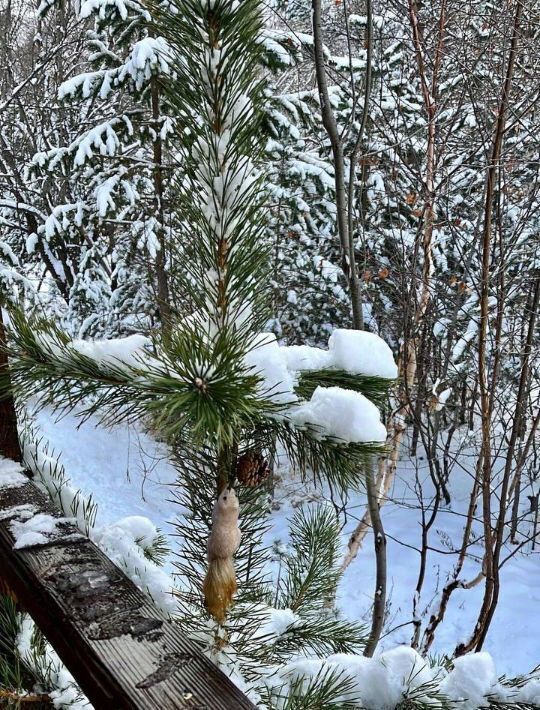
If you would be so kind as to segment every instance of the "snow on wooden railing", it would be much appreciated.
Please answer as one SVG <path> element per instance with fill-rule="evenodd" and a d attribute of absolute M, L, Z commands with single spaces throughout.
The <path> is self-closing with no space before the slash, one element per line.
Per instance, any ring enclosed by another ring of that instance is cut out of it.
<path fill-rule="evenodd" d="M 88 539 L 56 510 L 49 499 L 23 472 L 19 464 L 3 459 L 0 463 L 0 585 L 8 588 L 41 629 L 96 710 L 171 710 L 179 708 L 194 710 L 246 710 L 254 707 L 223 673 L 209 661 L 172 621 L 167 619 L 143 593 Z"/>

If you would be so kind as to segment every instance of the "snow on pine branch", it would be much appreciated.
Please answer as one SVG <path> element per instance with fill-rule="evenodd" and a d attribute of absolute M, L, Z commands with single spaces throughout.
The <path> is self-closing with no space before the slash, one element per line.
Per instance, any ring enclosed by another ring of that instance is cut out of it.
<path fill-rule="evenodd" d="M 93 706 L 82 693 L 75 680 L 66 668 L 52 646 L 37 633 L 36 637 L 37 628 L 29 615 L 21 613 L 18 617 L 18 631 L 15 641 L 15 650 L 23 665 L 35 676 L 40 679 L 39 685 L 45 688 L 52 702 L 52 706 L 57 709 L 84 710 L 93 710 Z M 21 697 L 23 704 L 26 697 Z"/>
<path fill-rule="evenodd" d="M 128 76 L 132 78 L 138 90 L 140 90 L 145 82 L 149 80 L 152 75 L 168 75 L 170 72 L 170 67 L 172 60 L 171 50 L 165 38 L 161 37 L 154 38 L 147 37 L 134 44 L 129 58 L 122 69 L 119 74 L 119 81 L 122 82 Z"/>
<path fill-rule="evenodd" d="M 315 439 L 330 439 L 342 444 L 380 442 L 386 439 L 386 430 L 381 421 L 379 409 L 369 398 L 370 389 L 362 391 L 362 376 L 369 376 L 385 391 L 391 377 L 396 376 L 396 368 L 390 348 L 376 335 L 358 331 L 337 330 L 330 337 L 328 350 L 306 347 L 285 347 L 279 345 L 274 334 L 262 333 L 253 340 L 238 376 L 257 375 L 257 393 L 261 400 L 270 403 L 274 409 L 272 416 L 308 433 Z M 146 391 L 148 398 L 159 397 L 164 393 L 185 392 L 196 385 L 196 377 L 204 378 L 207 387 L 212 387 L 213 377 L 218 383 L 224 374 L 200 364 L 200 375 L 190 369 L 189 363 L 183 363 L 163 350 L 151 355 L 151 341 L 143 335 L 133 335 L 126 338 L 96 341 L 69 339 L 59 332 L 34 330 L 24 336 L 31 339 L 25 349 L 37 347 L 46 367 L 48 362 L 60 376 L 79 378 L 82 371 L 95 380 L 97 388 L 113 386 L 115 382 Z M 318 386 L 303 388 L 298 385 L 309 369 L 314 370 Z M 18 364 L 14 359 L 14 373 L 18 373 Z"/>
<path fill-rule="evenodd" d="M 397 378 L 398 371 L 392 352 L 387 343 L 374 333 L 356 330 L 336 329 L 330 336 L 327 350 L 309 346 L 291 346 L 283 348 L 289 369 L 300 371 L 304 371 L 324 369 L 340 369 L 353 375 L 359 374 L 379 377 L 392 380 Z"/>
<path fill-rule="evenodd" d="M 275 402 L 288 407 L 284 415 L 295 427 L 308 430 L 317 438 L 331 438 L 347 443 L 385 442 L 386 430 L 381 421 L 379 409 L 362 393 L 337 386 L 316 388 L 307 402 L 301 402 L 296 391 L 299 371 L 340 370 L 350 375 L 364 375 L 390 380 L 397 377 L 397 368 L 390 348 L 379 336 L 367 332 L 338 329 L 330 337 L 328 350 L 306 346 L 279 346 L 274 335 L 269 333 L 261 335 L 256 339 L 254 347 L 247 355 L 246 361 L 261 377 L 260 392 Z"/>
<path fill-rule="evenodd" d="M 90 358 L 100 365 L 115 365 L 122 364 L 134 368 L 140 367 L 143 358 L 148 358 L 148 351 L 151 346 L 151 340 L 145 336 L 135 334 L 124 338 L 90 341 L 78 339 L 71 342 L 71 347 L 80 354 Z"/>
<path fill-rule="evenodd" d="M 512 706 L 518 707 L 522 704 L 535 707 L 540 701 L 540 678 L 534 676 L 517 684 L 500 681 L 497 676 L 494 662 L 488 652 L 474 653 L 456 658 L 452 661 L 453 667 L 449 672 L 444 665 L 431 665 L 412 648 L 405 646 L 398 646 L 382 653 L 374 658 L 344 653 L 332 655 L 325 659 L 298 658 L 281 667 L 271 681 L 277 698 L 286 698 L 291 689 L 321 683 L 332 674 L 339 675 L 341 681 L 349 680 L 343 693 L 332 698 L 335 707 L 353 705 L 369 710 L 395 710 L 406 707 L 425 707 L 464 710 L 476 710 L 481 707 Z"/>
<path fill-rule="evenodd" d="M 259 35 L 260 31 L 259 8 L 255 2 L 185 3 L 175 0 L 158 12 L 157 24 L 177 58 L 174 73 L 163 87 L 177 119 L 176 144 L 186 163 L 186 176 L 176 176 L 182 224 L 187 231 L 185 238 L 181 236 L 183 268 L 179 276 L 197 310 L 203 312 L 209 338 L 227 337 L 245 344 L 257 331 L 267 304 L 260 296 L 268 247 L 261 238 L 261 227 L 265 222 L 263 182 L 263 174 L 259 169 L 261 108 L 263 92 L 258 76 L 260 52 Z M 247 304 L 251 312 L 239 327 L 238 320 L 244 316 Z M 184 140 L 186 135 L 192 136 L 192 142 Z M 241 44 L 233 39 L 241 36 Z"/>
<path fill-rule="evenodd" d="M 132 368 L 136 369 L 143 368 L 148 367 L 148 349 L 151 343 L 150 339 L 141 335 L 133 335 L 121 338 L 106 340 L 88 340 L 76 339 L 63 342 L 58 340 L 51 334 L 40 332 L 35 334 L 36 340 L 46 353 L 60 361 L 65 360 L 67 354 L 72 353 L 81 355 L 94 363 L 101 368 L 111 367 L 115 369 L 124 368 L 127 372 Z"/>
<path fill-rule="evenodd" d="M 88 131 L 73 141 L 68 147 L 54 148 L 48 151 L 37 153 L 33 158 L 30 167 L 46 168 L 49 172 L 53 170 L 68 158 L 72 158 L 74 168 L 81 167 L 97 153 L 101 156 L 114 157 L 121 150 L 122 142 L 120 136 L 123 131 L 129 135 L 133 135 L 133 126 L 127 115 L 122 115 L 93 127 Z"/>
<path fill-rule="evenodd" d="M 150 21 L 150 14 L 142 7 L 140 3 L 129 0 L 85 0 L 81 5 L 79 15 L 81 19 L 89 18 L 94 13 L 100 20 L 104 20 L 108 17 L 118 15 L 121 20 L 127 20 L 129 12 L 131 12 L 138 16 L 142 16 L 145 20 Z"/>
<path fill-rule="evenodd" d="M 387 433 L 385 426 L 381 422 L 379 409 L 361 393 L 336 387 L 317 387 L 309 401 L 291 409 L 289 413 L 290 422 L 296 427 L 303 429 L 307 427 L 315 438 L 332 438 L 344 443 L 354 443 L 385 442 Z"/>

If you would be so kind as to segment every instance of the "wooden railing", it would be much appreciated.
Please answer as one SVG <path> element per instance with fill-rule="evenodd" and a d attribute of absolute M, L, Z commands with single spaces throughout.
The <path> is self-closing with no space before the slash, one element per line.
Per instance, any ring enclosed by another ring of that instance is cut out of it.
<path fill-rule="evenodd" d="M 11 525 L 25 505 L 34 514 L 43 513 L 57 518 L 61 515 L 44 493 L 29 479 L 21 485 L 0 485 L 0 579 L 43 632 L 96 710 L 172 710 L 178 708 L 193 710 L 247 710 L 255 707 L 233 684 L 180 630 L 177 624 L 165 617 L 145 594 L 138 589 L 95 545 L 71 524 L 59 523 L 47 543 L 14 550 L 15 539 Z"/>

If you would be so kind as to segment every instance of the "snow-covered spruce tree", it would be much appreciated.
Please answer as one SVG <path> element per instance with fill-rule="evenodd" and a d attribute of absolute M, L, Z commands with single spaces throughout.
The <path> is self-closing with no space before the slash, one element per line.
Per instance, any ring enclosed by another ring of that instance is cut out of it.
<path fill-rule="evenodd" d="M 129 2 L 82 2 L 78 15 L 81 30 L 88 26 L 83 68 L 78 64 L 73 75 L 65 78 L 57 93 L 61 111 L 78 112 L 79 120 L 75 131 L 34 156 L 29 170 L 36 179 L 55 179 L 70 186 L 57 199 L 35 240 L 49 243 L 66 242 L 72 245 L 73 280 L 69 285 L 65 323 L 79 336 L 116 335 L 152 326 L 158 317 L 163 322 L 168 321 L 170 308 L 166 267 L 165 244 L 169 221 L 167 214 L 167 138 L 170 131 L 170 122 L 158 84 L 159 76 L 168 72 L 166 56 L 162 51 L 162 40 L 151 35 L 148 10 L 133 0 Z"/>
<path fill-rule="evenodd" d="M 278 445 L 301 472 L 346 488 L 358 485 L 366 459 L 382 448 L 386 433 L 374 401 L 380 401 L 396 373 L 390 350 L 375 335 L 336 330 L 327 351 L 308 347 L 279 348 L 274 336 L 263 331 L 268 318 L 268 244 L 266 238 L 264 177 L 258 169 L 262 159 L 261 126 L 265 91 L 260 76 L 260 21 L 258 0 L 205 2 L 190 0 L 155 9 L 155 32 L 166 39 L 166 60 L 173 70 L 162 86 L 174 110 L 178 153 L 187 167 L 174 182 L 179 229 L 170 245 L 178 294 L 190 306 L 191 315 L 175 323 L 168 338 L 151 342 L 139 336 L 100 343 L 73 340 L 53 324 L 13 312 L 10 351 L 15 389 L 23 401 L 40 389 L 41 403 L 65 410 L 81 404 L 83 415 L 100 411 L 110 423 L 147 416 L 172 445 L 179 463 L 183 499 L 188 510 L 179 557 L 181 624 L 198 631 L 203 645 L 222 664 L 235 667 L 257 689 L 279 664 L 298 652 L 315 654 L 358 649 L 362 639 L 359 627 L 343 622 L 328 605 L 337 584 L 337 521 L 324 510 L 293 520 L 291 553 L 283 562 L 282 582 L 273 590 L 263 576 L 260 537 L 265 525 L 264 495 L 249 485 L 264 478 L 268 461 Z M 334 675 L 320 679 L 321 692 L 341 687 Z M 234 570 L 232 559 L 238 546 L 238 514 L 243 535 Z M 274 608 L 281 631 L 267 621 Z M 242 504 L 239 513 L 233 484 Z M 204 552 L 208 538 L 208 569 Z M 252 627 L 262 629 L 257 640 Z"/>
<path fill-rule="evenodd" d="M 67 3 L 43 4 L 37 13 L 35 3 L 17 3 L 16 12 L 10 3 L 3 13 L 2 63 L 3 77 L 0 122 L 3 126 L 0 151 L 0 224 L 1 236 L 23 267 L 21 273 L 42 286 L 50 301 L 66 302 L 76 270 L 75 242 L 45 236 L 45 222 L 57 201 L 72 202 L 72 185 L 63 179 L 51 180 L 49 176 L 34 177 L 29 174 L 28 166 L 34 154 L 58 142 L 69 141 L 80 121 L 80 117 L 58 105 L 56 96 L 58 87 L 77 59 L 81 42 L 72 7 Z"/>
<path fill-rule="evenodd" d="M 320 134 L 320 114 L 316 91 L 310 84 L 312 37 L 304 32 L 294 32 L 283 24 L 272 28 L 266 27 L 262 34 L 265 62 L 271 70 L 268 84 L 264 123 L 268 136 L 266 147 L 266 184 L 270 213 L 267 228 L 272 247 L 273 331 L 290 344 L 305 343 L 320 345 L 326 342 L 333 326 L 348 324 L 349 298 L 344 288 L 345 282 L 339 264 L 339 250 L 334 237 L 336 216 L 333 168 L 327 157 L 327 151 Z M 307 87 L 299 91 L 298 84 Z"/>
<path fill-rule="evenodd" d="M 403 233 L 418 229 L 418 218 L 411 215 L 416 206 L 404 198 L 419 187 L 411 177 L 412 166 L 424 147 L 419 140 L 411 147 L 419 129 L 417 90 L 407 63 L 413 60 L 390 8 L 376 5 L 373 20 L 374 49 L 369 61 L 372 91 L 367 118 L 363 126 L 367 67 L 367 19 L 344 6 L 325 6 L 323 16 L 326 45 L 324 49 L 329 79 L 328 92 L 345 153 L 344 173 L 350 182 L 352 229 L 363 297 L 363 313 L 366 326 L 391 338 L 397 351 L 399 338 L 394 329 L 386 327 L 386 309 L 396 300 L 403 309 L 402 296 L 412 258 L 403 249 Z M 324 130 L 312 75 L 313 43 L 310 20 L 302 22 L 297 33 L 278 20 L 276 29 L 268 31 L 268 43 L 280 46 L 273 66 L 279 71 L 268 120 L 271 129 L 269 170 L 275 220 L 282 230 L 272 229 L 276 264 L 276 331 L 292 342 L 324 343 L 333 328 L 349 326 L 351 306 L 337 233 L 334 171 L 330 144 Z M 350 157 L 356 150 L 356 167 L 351 174 Z M 407 156 L 394 146 L 407 143 Z"/>

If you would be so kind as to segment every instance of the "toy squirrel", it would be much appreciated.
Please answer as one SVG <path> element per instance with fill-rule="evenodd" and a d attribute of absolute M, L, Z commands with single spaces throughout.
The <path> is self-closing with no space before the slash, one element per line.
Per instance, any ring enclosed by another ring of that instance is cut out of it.
<path fill-rule="evenodd" d="M 208 569 L 203 585 L 206 606 L 209 612 L 220 625 L 224 623 L 234 595 L 237 590 L 236 576 L 233 561 L 233 556 L 239 546 L 241 535 L 238 525 L 239 511 L 239 502 L 233 488 L 225 488 L 218 497 L 212 513 L 212 527 L 207 546 Z"/>

